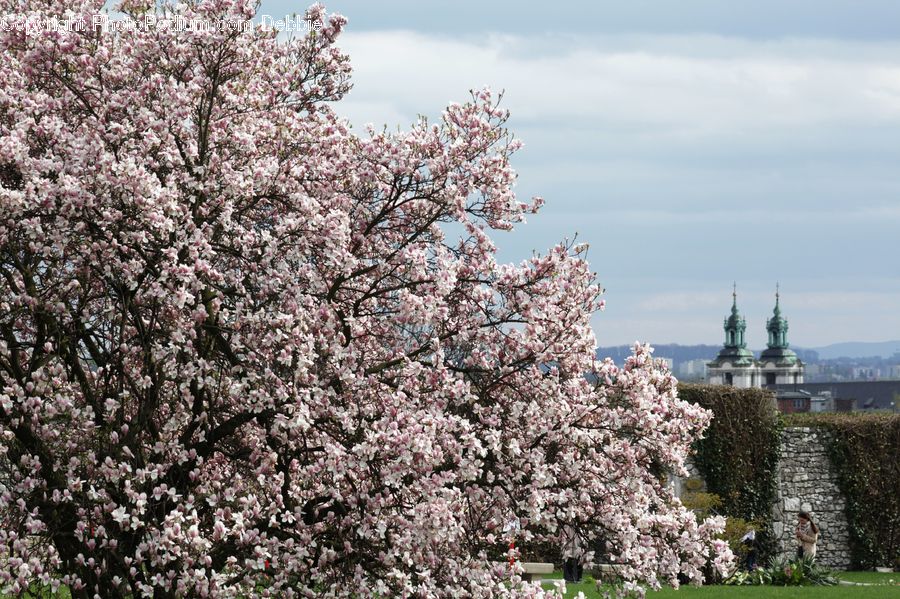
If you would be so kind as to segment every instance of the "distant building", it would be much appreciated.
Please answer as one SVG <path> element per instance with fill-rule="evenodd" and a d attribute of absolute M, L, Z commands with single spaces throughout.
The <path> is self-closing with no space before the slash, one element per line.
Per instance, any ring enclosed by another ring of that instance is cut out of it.
<path fill-rule="evenodd" d="M 674 367 L 674 360 L 673 358 L 661 357 L 656 357 L 656 359 L 665 362 L 669 371 L 673 371 Z"/>
<path fill-rule="evenodd" d="M 880 379 L 882 374 L 879 368 L 867 366 L 852 367 L 852 378 L 858 380 L 875 380 Z"/>
<path fill-rule="evenodd" d="M 758 386 L 759 367 L 752 352 L 746 348 L 744 336 L 746 329 L 746 321 L 739 313 L 736 303 L 736 287 L 733 293 L 733 303 L 730 316 L 724 320 L 725 342 L 716 359 L 707 364 L 707 375 L 709 383 L 734 386 L 740 388 L 749 388 Z"/>
<path fill-rule="evenodd" d="M 779 411 L 783 413 L 787 413 L 810 412 L 812 407 L 812 397 L 808 392 L 800 391 L 784 391 L 776 394 L 776 399 Z"/>
<path fill-rule="evenodd" d="M 766 328 L 768 333 L 767 349 L 763 351 L 758 361 L 747 347 L 744 337 L 746 329 L 746 321 L 739 313 L 736 303 L 736 287 L 733 293 L 733 303 L 730 316 L 724 320 L 725 342 L 716 359 L 708 363 L 707 378 L 709 383 L 735 386 L 740 388 L 765 387 L 787 384 L 798 384 L 803 382 L 804 365 L 793 350 L 789 349 L 787 338 L 788 322 L 780 313 L 780 294 L 776 289 L 776 301 L 772 318 L 767 320 Z"/>
<path fill-rule="evenodd" d="M 835 400 L 831 396 L 830 392 L 825 391 L 818 395 L 814 396 L 810 393 L 810 411 L 815 413 L 822 412 L 831 412 L 836 410 Z"/>
<path fill-rule="evenodd" d="M 850 399 L 840 398 L 834 398 L 834 404 L 836 412 L 853 412 L 856 408 L 856 400 L 851 398 Z"/>
<path fill-rule="evenodd" d="M 705 379 L 707 375 L 707 360 L 699 359 L 692 360 L 688 360 L 680 363 L 678 369 L 679 376 L 690 379 Z"/>
<path fill-rule="evenodd" d="M 803 383 L 804 366 L 794 351 L 790 349 L 787 339 L 788 321 L 781 315 L 779 303 L 780 299 L 778 290 L 776 292 L 776 302 L 772 318 L 767 320 L 766 328 L 768 333 L 767 349 L 762 352 L 759 359 L 760 371 L 765 386 L 780 384 Z"/>
<path fill-rule="evenodd" d="M 774 391 L 779 410 L 785 413 L 834 411 L 847 412 L 856 410 L 900 412 L 900 365 L 885 366 L 880 370 L 876 367 L 857 367 L 847 373 L 856 380 L 835 382 L 804 383 L 805 366 L 794 351 L 790 349 L 787 338 L 788 322 L 780 312 L 780 294 L 776 289 L 776 300 L 772 317 L 767 320 L 768 344 L 757 360 L 747 347 L 745 340 L 746 322 L 738 310 L 735 289 L 730 315 L 724 320 L 725 342 L 716 359 L 707 363 L 707 381 L 711 384 L 729 385 L 741 388 L 766 388 Z M 688 362 L 680 364 L 681 371 L 697 367 Z M 892 380 L 873 380 L 883 374 L 889 375 Z"/>
<path fill-rule="evenodd" d="M 900 411 L 900 380 L 881 380 L 877 381 L 858 381 L 807 383 L 797 386 L 790 384 L 775 386 L 776 393 L 799 390 L 809 392 L 812 396 L 831 397 L 835 411 L 869 410 L 884 411 Z"/>

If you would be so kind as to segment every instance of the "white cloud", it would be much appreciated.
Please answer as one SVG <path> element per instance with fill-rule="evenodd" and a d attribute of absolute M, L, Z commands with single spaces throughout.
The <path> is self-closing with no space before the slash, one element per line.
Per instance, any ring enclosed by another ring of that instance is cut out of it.
<path fill-rule="evenodd" d="M 656 132 L 694 136 L 717 135 L 745 131 L 758 134 L 760 129 L 854 122 L 879 123 L 900 121 L 900 46 L 884 43 L 879 53 L 875 44 L 841 41 L 800 42 L 793 40 L 754 45 L 714 36 L 590 39 L 565 37 L 537 39 L 497 34 L 479 40 L 430 36 L 404 31 L 347 33 L 340 44 L 350 53 L 355 69 L 355 87 L 349 100 L 375 101 L 393 108 L 375 115 L 358 113 L 353 105 L 347 115 L 359 122 L 405 115 L 408 122 L 421 110 L 436 112 L 450 100 L 465 100 L 466 90 L 487 84 L 506 91 L 506 102 L 517 122 L 564 123 L 572 119 L 610 125 L 647 127 Z"/>
<path fill-rule="evenodd" d="M 608 311 L 594 320 L 600 344 L 626 343 L 638 339 L 659 343 L 719 343 L 732 280 L 752 282 L 738 300 L 752 322 L 747 338 L 755 348 L 765 344 L 765 319 L 771 312 L 774 281 L 790 291 L 791 342 L 807 347 L 847 340 L 871 341 L 897 337 L 900 321 L 896 256 L 900 254 L 900 176 L 895 165 L 900 158 L 900 43 L 841 40 L 746 40 L 707 36 L 551 36 L 491 35 L 480 38 L 428 36 L 406 31 L 347 32 L 341 43 L 354 64 L 354 90 L 336 108 L 354 123 L 407 127 L 421 112 L 434 119 L 448 102 L 466 100 L 468 89 L 486 85 L 505 90 L 504 105 L 512 111 L 510 125 L 527 143 L 514 162 L 521 173 L 519 193 L 547 196 L 548 206 L 528 226 L 498 238 L 502 259 L 518 260 L 575 233 L 592 245 L 590 258 L 608 292 Z M 833 286 L 851 272 L 858 277 L 850 293 Z"/>

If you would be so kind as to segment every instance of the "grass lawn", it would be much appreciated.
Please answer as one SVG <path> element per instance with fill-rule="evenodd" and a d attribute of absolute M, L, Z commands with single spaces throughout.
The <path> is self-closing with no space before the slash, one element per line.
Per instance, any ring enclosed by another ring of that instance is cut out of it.
<path fill-rule="evenodd" d="M 837 573 L 840 579 L 860 583 L 868 583 L 872 586 L 797 587 L 753 586 L 732 586 L 718 585 L 699 587 L 682 587 L 677 590 L 666 588 L 657 592 L 648 591 L 647 599 L 711 599 L 720 597 L 726 599 L 900 599 L 900 573 L 854 572 Z M 580 590 L 590 599 L 598 599 L 602 596 L 593 584 L 582 583 L 578 585 L 567 585 L 566 598 L 575 597 Z"/>
<path fill-rule="evenodd" d="M 843 580 L 855 582 L 878 584 L 893 584 L 900 584 L 900 572 L 895 572 L 883 573 L 871 571 L 859 571 L 855 572 L 839 572 L 837 576 Z"/>
<path fill-rule="evenodd" d="M 840 579 L 857 583 L 866 583 L 871 586 L 798 587 L 752 586 L 736 586 L 716 585 L 701 587 L 684 586 L 677 590 L 666 588 L 657 592 L 648 591 L 647 599 L 711 599 L 721 597 L 727 599 L 900 599 L 900 572 L 882 573 L 869 571 L 837 572 Z M 575 597 L 580 590 L 589 599 L 598 599 L 602 597 L 593 582 L 567 586 L 566 598 Z M 553 579 L 562 579 L 562 572 L 556 572 L 544 579 L 545 587 L 549 585 Z M 69 599 L 70 595 L 65 588 L 51 599 Z M 7 599 L 1 594 L 0 599 Z"/>

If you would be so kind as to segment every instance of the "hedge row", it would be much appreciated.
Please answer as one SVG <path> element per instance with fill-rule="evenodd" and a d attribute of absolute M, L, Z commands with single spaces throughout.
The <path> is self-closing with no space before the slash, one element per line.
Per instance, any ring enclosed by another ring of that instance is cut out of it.
<path fill-rule="evenodd" d="M 771 393 L 760 389 L 741 389 L 725 386 L 682 384 L 678 385 L 679 397 L 713 411 L 715 416 L 704 438 L 696 443 L 694 462 L 706 481 L 708 490 L 720 496 L 723 503 L 722 508 L 726 514 L 750 520 L 768 516 L 776 496 L 776 470 L 779 456 L 780 424 Z"/>
<path fill-rule="evenodd" d="M 715 415 L 703 439 L 696 443 L 694 463 L 705 481 L 709 492 L 719 496 L 721 503 L 717 510 L 723 515 L 758 523 L 761 528 L 758 532 L 757 544 L 764 559 L 775 549 L 770 527 L 771 507 L 775 501 L 777 489 L 777 466 L 779 454 L 781 428 L 772 393 L 761 389 L 739 389 L 727 386 L 686 384 L 679 383 L 678 389 L 680 398 L 700 405 L 712 411 Z"/>

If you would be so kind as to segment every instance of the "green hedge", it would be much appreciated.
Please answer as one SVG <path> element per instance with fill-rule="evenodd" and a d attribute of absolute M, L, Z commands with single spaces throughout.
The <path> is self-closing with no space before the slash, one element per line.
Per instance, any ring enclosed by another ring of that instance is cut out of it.
<path fill-rule="evenodd" d="M 696 443 L 694 462 L 706 481 L 709 491 L 721 496 L 726 514 L 750 520 L 768 516 L 776 495 L 776 477 L 780 440 L 780 426 L 772 394 L 762 389 L 739 389 L 727 386 L 679 384 L 678 391 L 681 398 L 711 410 L 715 416 L 703 439 Z"/>
<path fill-rule="evenodd" d="M 851 556 L 855 567 L 891 566 L 900 570 L 900 415 L 886 414 L 851 414 L 792 415 L 784 418 L 787 425 L 824 427 L 832 432 L 829 453 L 833 465 L 837 470 L 839 486 L 847 501 L 847 516 L 850 529 Z"/>
<path fill-rule="evenodd" d="M 774 551 L 774 542 L 769 525 L 771 509 L 776 497 L 777 475 L 781 427 L 773 396 L 770 391 L 759 389 L 740 389 L 728 386 L 678 383 L 678 391 L 681 398 L 711 410 L 714 417 L 704 437 L 695 444 L 694 463 L 706 482 L 707 489 L 721 498 L 720 514 L 759 523 L 762 527 L 758 532 L 757 543 L 763 560 Z"/>

